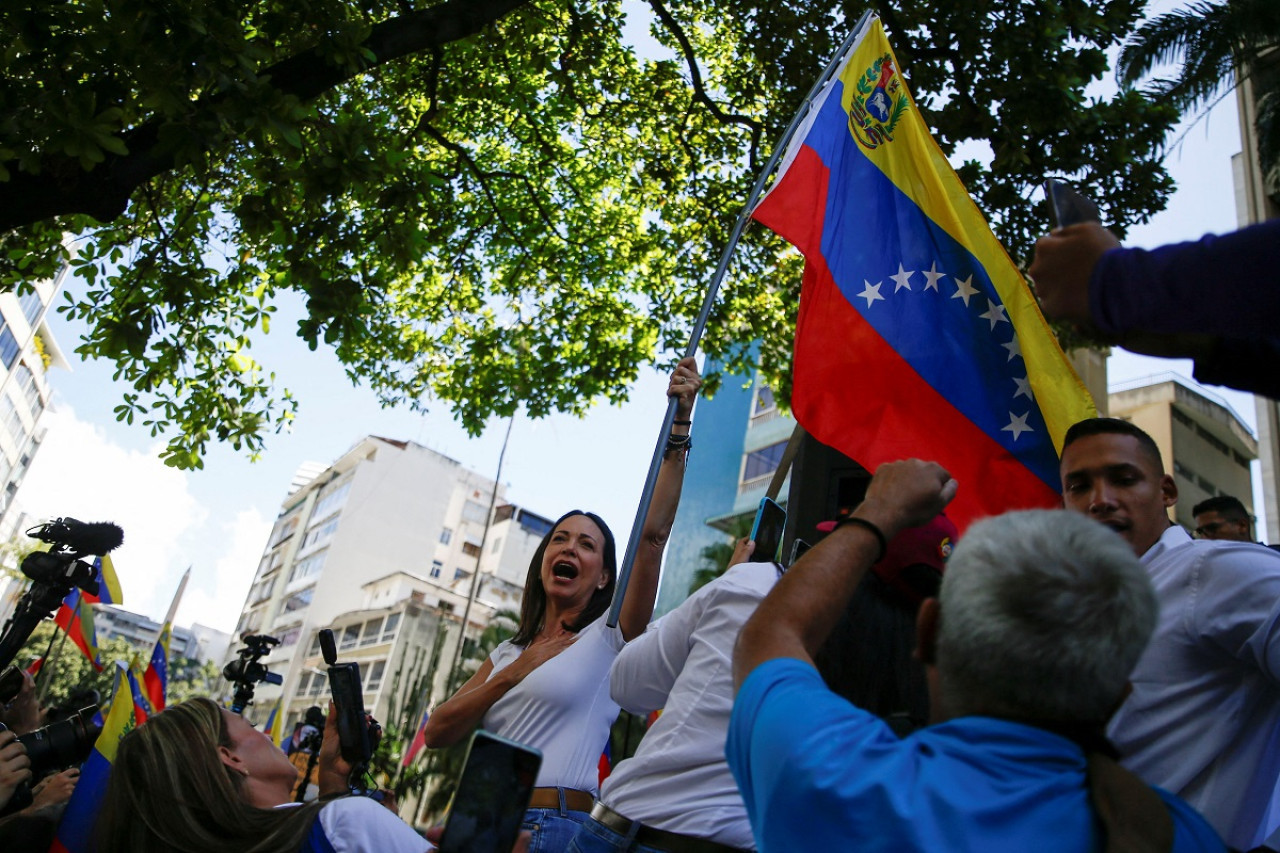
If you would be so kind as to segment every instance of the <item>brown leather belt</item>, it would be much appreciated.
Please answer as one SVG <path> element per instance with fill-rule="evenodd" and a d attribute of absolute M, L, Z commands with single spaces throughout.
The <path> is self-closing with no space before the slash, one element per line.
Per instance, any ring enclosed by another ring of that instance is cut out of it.
<path fill-rule="evenodd" d="M 594 799 L 593 795 L 585 791 L 567 788 L 545 787 L 534 788 L 528 808 L 559 809 L 561 805 L 559 792 L 563 790 L 565 807 L 569 810 L 587 812 L 591 810 Z"/>
<path fill-rule="evenodd" d="M 609 808 L 601 802 L 597 802 L 591 810 L 591 817 L 602 825 L 619 834 L 631 838 L 638 844 L 663 850 L 669 853 L 747 853 L 741 849 L 729 846 L 707 839 L 662 830 L 631 820 Z"/>

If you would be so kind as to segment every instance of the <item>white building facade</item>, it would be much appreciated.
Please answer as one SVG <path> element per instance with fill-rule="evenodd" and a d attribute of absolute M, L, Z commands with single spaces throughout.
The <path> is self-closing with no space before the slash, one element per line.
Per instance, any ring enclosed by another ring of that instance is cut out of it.
<path fill-rule="evenodd" d="M 493 481 L 463 467 L 459 462 L 415 443 L 370 436 L 360 442 L 312 480 L 288 495 L 272 530 L 244 606 L 227 659 L 235 658 L 243 633 L 272 635 L 281 641 L 262 662 L 283 678 L 282 686 L 256 685 L 253 719 L 260 723 L 282 695 L 288 731 L 310 705 L 325 706 L 329 693 L 317 632 L 333 629 L 340 661 L 360 663 L 366 710 L 383 721 L 422 705 L 423 678 L 430 669 L 442 683 L 456 648 L 463 612 L 468 613 L 468 639 L 477 636 L 500 610 L 518 611 L 529 560 L 552 521 L 504 503 Z M 467 602 L 478 570 L 477 595 L 468 612 Z M 492 505 L 494 521 L 486 528 Z"/>

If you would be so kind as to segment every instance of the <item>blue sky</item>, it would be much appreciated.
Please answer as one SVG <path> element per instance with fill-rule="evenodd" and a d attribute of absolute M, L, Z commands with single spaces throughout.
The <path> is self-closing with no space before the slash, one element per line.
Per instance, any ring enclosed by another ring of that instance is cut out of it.
<path fill-rule="evenodd" d="M 17 498 L 25 510 L 37 516 L 71 516 L 87 521 L 115 521 L 125 529 L 125 544 L 114 554 L 128 609 L 161 617 L 187 564 L 194 568 L 177 620 L 180 625 L 196 622 L 231 631 L 270 528 L 296 467 L 304 461 L 331 462 L 367 433 L 416 441 L 493 477 L 506 421 L 490 423 L 483 437 L 470 440 L 440 405 L 425 414 L 381 408 L 372 393 L 352 385 L 328 351 L 311 352 L 293 336 L 295 319 L 282 310 L 267 341 L 253 352 L 301 401 L 294 432 L 269 437 L 263 459 L 255 464 L 231 448 L 213 447 L 201 471 L 181 472 L 167 468 L 156 459 L 164 439 L 151 437 L 145 428 L 117 423 L 112 412 L 125 389 L 112 381 L 110 364 L 79 362 L 73 354 L 78 332 L 59 317 L 50 321 L 60 345 L 74 363 L 74 370 L 51 374 L 55 403 L 44 419 L 50 432 Z M 664 377 L 647 370 L 625 406 L 597 405 L 586 420 L 557 416 L 536 422 L 517 416 L 502 476 L 511 500 L 552 517 L 574 507 L 597 510 L 625 543 L 665 408 Z M 1167 161 L 1179 187 L 1167 210 L 1130 233 L 1129 245 L 1152 246 L 1237 227 L 1230 159 L 1240 148 L 1234 99 L 1228 98 L 1189 132 Z M 1191 364 L 1118 353 L 1109 366 L 1112 383 L 1173 370 L 1190 378 Z M 1252 428 L 1256 420 L 1251 396 L 1214 388 Z"/>

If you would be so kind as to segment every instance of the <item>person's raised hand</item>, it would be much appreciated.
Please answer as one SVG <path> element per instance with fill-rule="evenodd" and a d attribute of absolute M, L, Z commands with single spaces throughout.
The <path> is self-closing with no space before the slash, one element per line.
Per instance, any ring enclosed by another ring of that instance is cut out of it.
<path fill-rule="evenodd" d="M 317 774 L 316 781 L 320 796 L 348 793 L 349 788 L 348 782 L 352 767 L 342 756 L 335 703 L 330 701 L 317 762 Z"/>
<path fill-rule="evenodd" d="M 1098 222 L 1088 222 L 1057 229 L 1036 242 L 1033 262 L 1028 270 L 1043 312 L 1049 319 L 1072 323 L 1082 329 L 1096 332 L 1090 311 L 1089 287 L 1094 266 L 1106 252 L 1121 245 L 1118 239 Z"/>
<path fill-rule="evenodd" d="M 702 380 L 693 356 L 681 359 L 671 376 L 667 392 L 668 396 L 677 398 L 677 418 L 686 419 L 692 411 L 697 394 L 702 384 Z"/>
<path fill-rule="evenodd" d="M 755 550 L 755 542 L 748 537 L 742 537 L 736 541 L 735 547 L 726 568 L 748 561 Z"/>
<path fill-rule="evenodd" d="M 903 529 L 923 525 L 938 515 L 955 496 L 958 484 L 943 467 L 936 463 L 915 459 L 909 459 L 882 465 L 878 468 L 868 487 L 865 499 L 853 514 L 875 524 L 889 541 Z"/>

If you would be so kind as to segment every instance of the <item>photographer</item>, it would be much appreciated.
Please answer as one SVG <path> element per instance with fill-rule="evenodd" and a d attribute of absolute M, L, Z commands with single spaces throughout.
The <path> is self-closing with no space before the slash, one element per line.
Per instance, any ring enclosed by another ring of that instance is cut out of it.
<path fill-rule="evenodd" d="M 167 709 L 128 733 L 120 742 L 97 828 L 99 853 L 169 851 L 221 853 L 228 851 L 366 851 L 370 853 L 416 853 L 430 849 L 428 842 L 382 805 L 369 798 L 333 796 L 346 793 L 350 767 L 340 757 L 336 717 L 330 709 L 319 757 L 320 800 L 294 807 L 289 803 L 298 772 L 283 752 L 239 715 L 224 710 L 208 699 L 196 698 Z"/>

